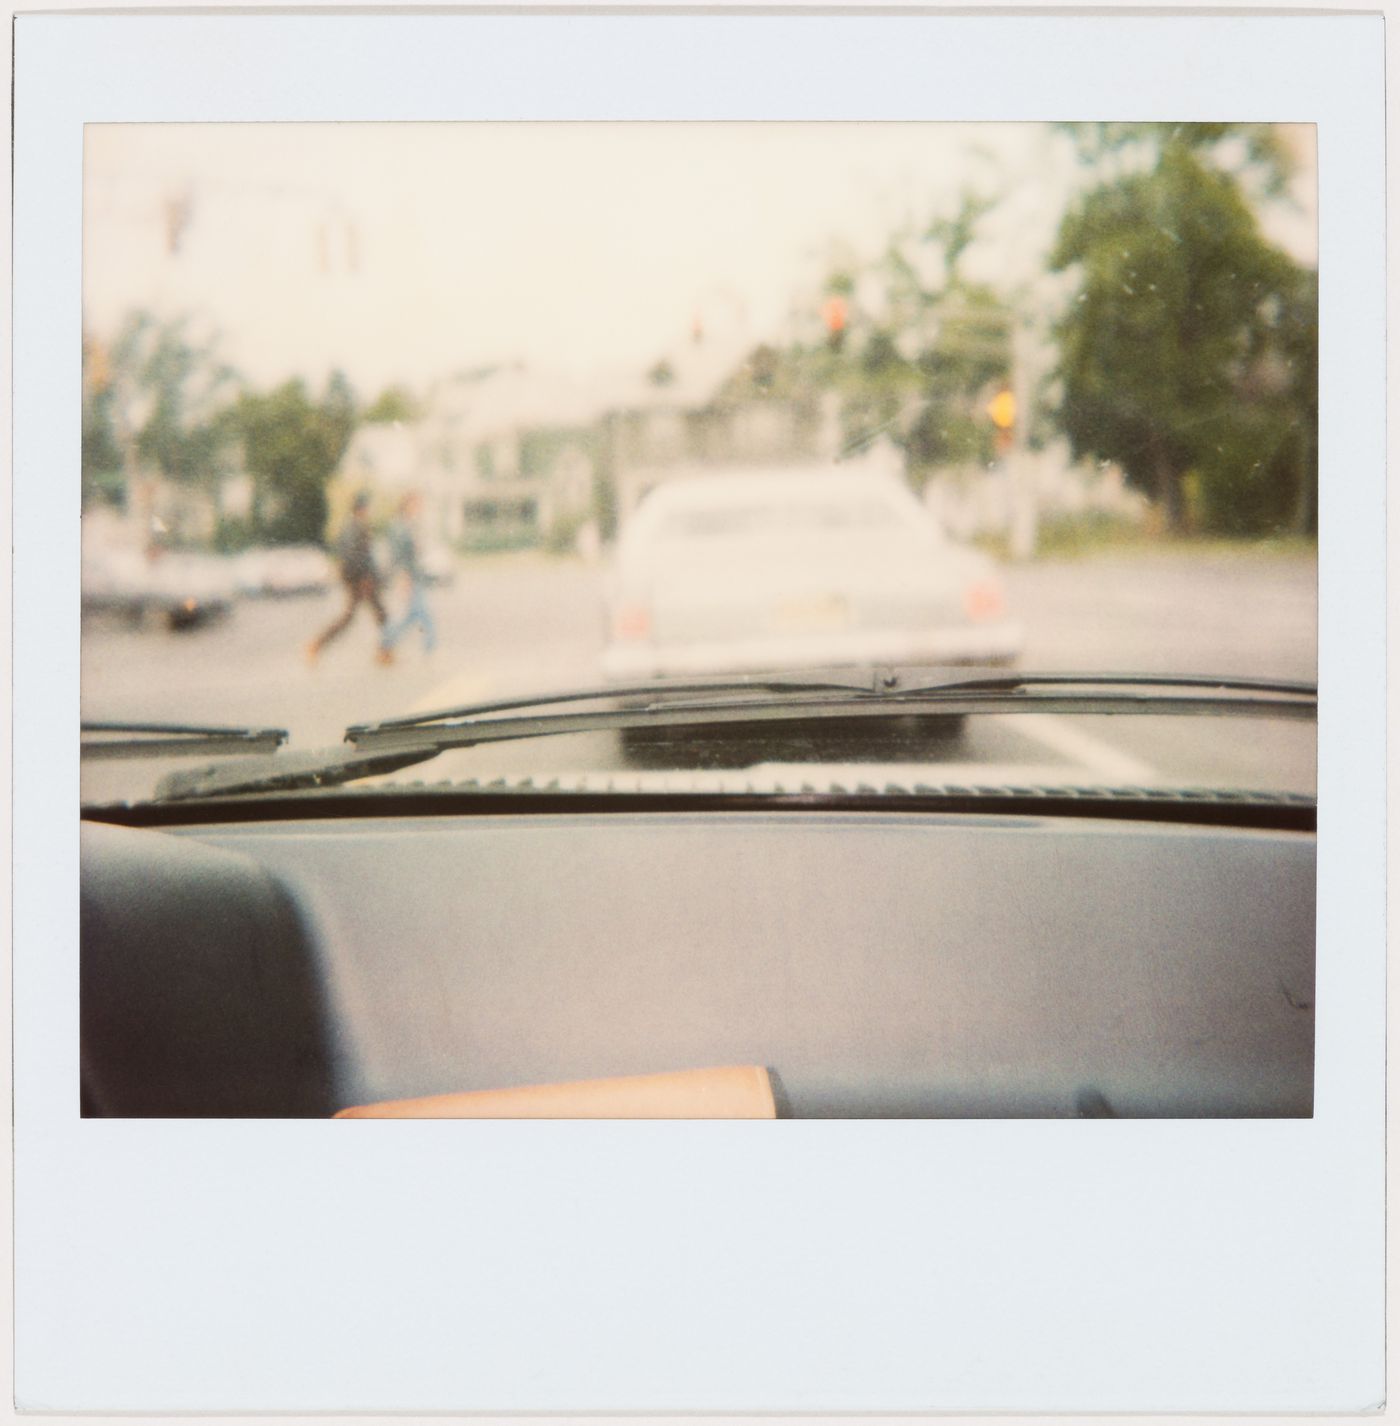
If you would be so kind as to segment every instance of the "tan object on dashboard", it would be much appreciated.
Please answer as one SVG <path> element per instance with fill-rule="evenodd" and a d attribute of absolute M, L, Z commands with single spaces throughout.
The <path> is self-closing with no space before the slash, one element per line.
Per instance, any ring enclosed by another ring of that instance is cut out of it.
<path fill-rule="evenodd" d="M 762 1066 L 739 1066 L 459 1093 L 377 1103 L 343 1109 L 334 1118 L 412 1118 L 435 1119 L 496 1118 L 660 1118 L 683 1119 L 716 1118 L 743 1119 L 777 1118 L 769 1072 Z"/>

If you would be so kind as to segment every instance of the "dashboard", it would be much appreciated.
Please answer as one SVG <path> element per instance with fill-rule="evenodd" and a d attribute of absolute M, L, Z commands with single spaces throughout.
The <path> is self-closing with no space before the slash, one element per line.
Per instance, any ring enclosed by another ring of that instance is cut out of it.
<path fill-rule="evenodd" d="M 85 820 L 81 845 L 81 1032 L 83 1113 L 116 1116 L 324 1116 L 386 1101 L 739 1065 L 767 1067 L 779 1117 L 1095 1117 L 1306 1116 L 1312 1114 L 1316 837 L 1310 832 L 1108 819 L 897 812 L 731 810 L 334 817 L 303 816 L 139 827 Z"/>

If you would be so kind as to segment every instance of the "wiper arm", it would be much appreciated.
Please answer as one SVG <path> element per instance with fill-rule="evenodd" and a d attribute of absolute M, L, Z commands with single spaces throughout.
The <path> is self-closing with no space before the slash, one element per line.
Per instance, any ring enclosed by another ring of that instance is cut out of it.
<path fill-rule="evenodd" d="M 81 735 L 80 752 L 83 758 L 135 758 L 172 756 L 270 753 L 287 742 L 288 734 L 284 729 L 191 724 L 85 721 L 80 724 Z"/>
<path fill-rule="evenodd" d="M 345 737 L 360 749 L 386 749 L 429 742 L 442 749 L 531 737 L 638 728 L 690 728 L 918 713 L 953 716 L 1015 712 L 1076 714 L 1227 715 L 1316 718 L 1316 686 L 1302 682 L 1201 676 L 987 672 L 881 669 L 869 674 L 827 678 L 757 678 L 680 683 L 663 682 L 482 703 L 431 714 L 350 727 Z M 603 701 L 613 705 L 600 710 L 549 712 L 555 706 Z"/>
<path fill-rule="evenodd" d="M 362 778 L 391 772 L 436 757 L 442 748 L 434 744 L 425 746 L 420 742 L 419 746 L 366 752 L 345 749 L 284 753 L 264 758 L 251 765 L 245 762 L 217 762 L 196 768 L 168 773 L 156 786 L 154 798 L 157 802 L 252 793 L 290 792 L 338 786 Z"/>

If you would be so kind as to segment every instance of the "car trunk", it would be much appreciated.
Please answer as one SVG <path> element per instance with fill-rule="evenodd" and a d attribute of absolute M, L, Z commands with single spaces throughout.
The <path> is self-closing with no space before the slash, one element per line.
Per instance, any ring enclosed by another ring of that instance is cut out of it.
<path fill-rule="evenodd" d="M 775 638 L 802 640 L 861 631 L 935 627 L 965 623 L 962 574 L 953 550 L 931 552 L 917 547 L 891 553 L 888 541 L 854 543 L 844 538 L 819 545 L 771 540 L 729 543 L 721 550 L 707 547 L 701 556 L 667 549 L 653 586 L 652 629 L 656 643 L 677 644 Z"/>

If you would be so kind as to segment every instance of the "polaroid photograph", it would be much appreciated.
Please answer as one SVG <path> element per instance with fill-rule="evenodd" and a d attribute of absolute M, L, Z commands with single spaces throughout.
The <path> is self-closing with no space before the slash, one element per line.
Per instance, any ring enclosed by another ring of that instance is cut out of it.
<path fill-rule="evenodd" d="M 84 380 L 82 1097 L 89 1115 L 569 1114 L 833 1117 L 1298 1116 L 1312 1113 L 1315 926 L 1317 395 L 1316 148 L 1311 126 L 1169 124 L 90 124 L 84 147 Z M 505 903 L 485 925 L 460 913 L 481 896 Z"/>
<path fill-rule="evenodd" d="M 73 1411 L 980 1412 L 1362 1411 L 1383 1399 L 1384 778 L 1383 36 L 1378 18 L 1340 15 L 162 14 L 21 15 L 16 26 L 14 516 L 16 1395 L 21 1408 Z M 1007 83 L 990 96 L 975 75 L 993 54 Z"/>

